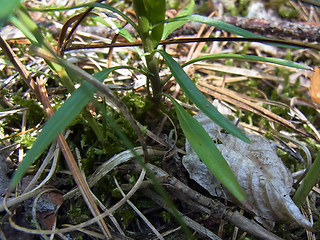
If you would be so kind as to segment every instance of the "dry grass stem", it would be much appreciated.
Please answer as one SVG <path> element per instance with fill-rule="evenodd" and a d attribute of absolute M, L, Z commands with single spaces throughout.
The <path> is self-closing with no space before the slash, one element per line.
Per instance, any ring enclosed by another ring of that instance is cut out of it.
<path fill-rule="evenodd" d="M 157 237 L 158 239 L 163 240 L 165 239 L 163 237 L 158 231 L 152 224 L 143 214 L 130 200 L 127 200 L 128 205 L 132 208 L 145 223 Z M 117 181 L 115 177 L 114 179 L 115 183 L 122 196 L 124 197 L 125 195 L 123 191 Z"/>
<path fill-rule="evenodd" d="M 198 86 L 199 90 L 203 91 L 205 93 L 215 97 L 223 101 L 233 104 L 239 108 L 250 111 L 268 119 L 274 121 L 292 129 L 304 135 L 309 137 L 316 138 L 316 137 L 302 129 L 297 127 L 291 122 L 256 104 L 248 100 L 246 100 L 245 96 L 229 89 L 212 86 L 205 82 L 199 82 Z"/>

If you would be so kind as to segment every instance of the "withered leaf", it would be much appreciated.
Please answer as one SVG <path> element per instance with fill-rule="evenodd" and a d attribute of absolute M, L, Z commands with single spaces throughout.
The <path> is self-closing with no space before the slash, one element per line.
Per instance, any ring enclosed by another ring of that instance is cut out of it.
<path fill-rule="evenodd" d="M 277 155 L 276 150 L 276 144 L 262 136 L 251 133 L 246 133 L 247 137 L 251 140 L 250 144 L 246 143 L 230 134 L 224 132 L 202 112 L 194 116 L 202 125 L 216 144 L 219 149 L 237 178 L 238 182 L 244 190 L 253 209 L 256 220 L 269 229 L 273 229 L 275 221 L 294 221 L 307 229 L 312 230 L 312 225 L 301 213 L 298 207 L 295 205 L 290 196 L 293 180 L 290 172 Z M 231 195 L 214 176 L 210 171 L 200 160 L 191 147 L 186 141 L 186 150 L 187 154 L 183 157 L 183 164 L 189 173 L 191 178 L 208 191 L 211 195 L 229 200 L 235 202 Z"/>

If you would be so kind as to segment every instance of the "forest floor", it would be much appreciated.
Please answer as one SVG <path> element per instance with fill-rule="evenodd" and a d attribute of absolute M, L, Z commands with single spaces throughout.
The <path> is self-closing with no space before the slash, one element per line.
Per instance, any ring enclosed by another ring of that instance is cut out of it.
<path fill-rule="evenodd" d="M 184 70 L 210 102 L 219 101 L 220 106 L 227 107 L 242 128 L 265 136 L 278 146 L 277 153 L 294 178 L 293 188 L 289 180 L 287 188 L 297 189 L 301 176 L 315 159 L 320 149 L 320 106 L 320 74 L 316 67 L 320 64 L 319 50 L 304 48 L 287 48 L 255 42 L 231 41 L 206 41 L 164 45 L 164 49 L 180 64 L 208 54 L 241 54 L 285 59 L 311 67 L 304 69 L 281 66 L 264 62 L 230 59 L 207 60 L 188 65 Z M 114 239 L 188 239 L 185 228 L 175 219 L 172 207 L 142 169 L 121 137 L 113 125 L 108 123 L 104 117 L 112 117 L 138 154 L 143 154 L 136 134 L 125 117 L 113 105 L 107 106 L 104 95 L 96 92 L 95 101 L 88 103 L 85 112 L 75 117 L 64 133 L 67 143 L 91 189 L 91 193 L 101 212 L 110 211 L 105 220 Z M 172 105 L 165 101 L 162 107 L 166 111 L 158 112 L 146 96 L 150 90 L 143 75 L 127 69 L 119 69 L 109 76 L 105 81 L 125 104 L 138 122 L 142 124 L 150 156 L 150 167 L 174 204 L 180 216 L 197 239 L 320 239 L 319 233 L 308 231 L 293 221 L 276 221 L 275 226 L 268 229 L 255 222 L 254 215 L 217 194 L 212 197 L 201 183 L 191 179 L 181 161 L 186 153 L 185 139 Z M 1 203 L 0 239 L 105 239 L 79 191 L 72 174 L 59 150 L 58 144 L 56 140 L 32 165 L 14 193 L 8 194 L 6 204 Z M 72 18 L 84 8 L 59 11 L 29 11 L 30 15 L 48 41 L 56 48 L 67 42 L 63 53 L 68 62 L 75 64 L 91 74 L 106 68 L 121 65 L 131 65 L 138 68 L 142 66 L 136 47 L 128 46 L 122 37 L 115 37 L 115 14 L 105 11 L 95 10 L 77 28 L 75 34 L 66 41 L 61 32 L 77 20 Z M 37 138 L 47 120 L 45 108 L 30 89 L 6 52 L 2 48 L 0 63 L 0 94 L 0 136 L 1 140 L 0 191 L 4 197 L 13 173 Z M 249 0 L 227 1 L 209 1 L 196 5 L 195 13 L 212 17 L 264 36 L 283 40 L 298 41 L 306 45 L 320 43 L 320 9 L 315 5 L 301 1 L 285 1 L 253 2 Z M 31 78 L 41 80 L 44 84 L 53 110 L 59 109 L 71 94 L 62 77 L 43 59 L 30 52 L 31 41 L 12 24 L 3 25 L 1 35 Z M 198 23 L 189 22 L 171 34 L 169 38 L 235 37 L 230 33 Z M 316 223 L 320 218 L 319 209 L 320 191 L 317 182 L 300 210 L 309 222 Z M 163 87 L 163 91 L 176 98 L 193 115 L 199 111 L 186 97 L 172 77 Z M 28 8 L 39 9 L 55 6 L 70 6 L 89 1 L 65 0 L 38 0 L 23 2 Z M 271 215 L 283 211 L 275 201 L 263 202 L 269 197 L 253 186 L 253 176 L 247 183 L 259 201 L 257 205 L 269 204 L 273 209 Z M 167 17 L 175 17 L 188 2 L 168 0 Z M 134 19 L 131 1 L 111 1 L 111 5 Z M 85 48 L 89 44 L 110 43 L 110 38 L 120 42 L 124 46 L 112 48 Z M 102 142 L 87 119 L 88 115 L 100 124 Z M 163 80 L 171 74 L 164 63 L 160 75 Z M 109 29 L 98 21 L 97 16 L 108 19 Z M 136 33 L 126 25 L 126 30 L 136 38 Z M 97 109 L 95 102 L 101 103 L 105 110 Z M 50 235 L 50 230 L 55 229 L 55 235 Z M 79 88 L 80 82 L 71 87 Z"/>

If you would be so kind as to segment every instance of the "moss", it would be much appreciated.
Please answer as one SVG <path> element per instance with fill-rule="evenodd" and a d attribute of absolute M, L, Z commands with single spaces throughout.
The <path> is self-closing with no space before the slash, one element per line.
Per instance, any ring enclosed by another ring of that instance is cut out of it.
<path fill-rule="evenodd" d="M 28 148 L 32 148 L 31 147 L 35 141 L 36 139 L 35 135 L 34 137 L 30 132 L 27 132 L 27 133 L 20 135 L 16 137 L 15 137 L 14 141 L 17 143 L 20 143 L 22 147 Z"/>
<path fill-rule="evenodd" d="M 163 221 L 167 223 L 167 222 L 171 222 L 172 220 L 172 215 L 166 211 L 162 211 L 160 214 L 160 218 L 161 217 Z"/>
<path fill-rule="evenodd" d="M 27 128 L 31 128 L 39 124 L 39 123 L 45 116 L 44 110 L 41 107 L 34 99 L 30 99 L 30 100 L 22 98 L 23 97 L 18 96 L 14 96 L 13 99 L 14 104 L 16 104 L 24 108 L 26 108 L 28 109 L 27 114 Z M 22 115 L 16 115 L 14 116 L 19 116 L 18 118 L 22 117 L 20 116 Z"/>
<path fill-rule="evenodd" d="M 88 220 L 91 218 L 91 215 L 89 211 L 86 211 L 84 210 L 86 209 L 88 210 L 88 208 L 83 206 L 79 206 L 74 208 L 69 211 L 68 211 L 67 215 L 71 224 L 78 224 Z M 80 205 L 82 205 L 81 203 Z"/>
<path fill-rule="evenodd" d="M 137 217 L 137 215 L 132 209 L 132 208 L 127 205 L 124 205 L 116 211 L 116 216 L 120 218 L 121 220 L 121 222 L 125 229 L 126 228 L 127 228 L 130 223 Z"/>
<path fill-rule="evenodd" d="M 229 11 L 230 12 L 232 16 L 246 16 L 248 13 L 248 7 L 250 4 L 251 0 L 240 0 L 233 3 L 229 3 L 227 7 L 226 5 L 227 11 Z"/>
<path fill-rule="evenodd" d="M 150 108 L 152 106 L 152 102 L 147 98 L 141 95 L 135 93 L 131 91 L 130 91 L 126 93 L 126 95 L 121 99 L 128 108 L 133 115 L 138 121 L 143 119 L 146 113 Z"/>
<path fill-rule="evenodd" d="M 279 6 L 278 11 L 278 12 L 281 17 L 288 18 L 293 18 L 298 16 L 299 14 L 298 10 L 291 6 L 292 5 L 283 4 Z"/>

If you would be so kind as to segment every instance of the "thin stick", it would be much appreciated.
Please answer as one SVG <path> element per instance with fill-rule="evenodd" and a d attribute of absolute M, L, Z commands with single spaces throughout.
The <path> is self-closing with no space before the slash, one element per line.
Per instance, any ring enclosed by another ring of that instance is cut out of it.
<path fill-rule="evenodd" d="M 320 48 L 318 45 L 297 41 L 282 40 L 266 38 L 257 38 L 235 37 L 216 37 L 200 38 L 196 38 L 190 37 L 192 38 L 176 38 L 160 41 L 160 45 L 176 44 L 196 42 L 216 42 L 214 41 L 222 42 L 226 41 L 243 42 L 257 42 L 269 44 L 280 44 L 278 45 L 297 47 L 314 49 L 316 50 L 320 50 Z M 68 51 L 76 49 L 89 49 L 98 48 L 121 47 L 129 47 L 142 46 L 142 41 L 139 40 L 134 42 L 125 42 L 109 43 L 111 44 L 105 43 L 83 44 L 78 44 L 69 47 L 64 50 Z"/>

